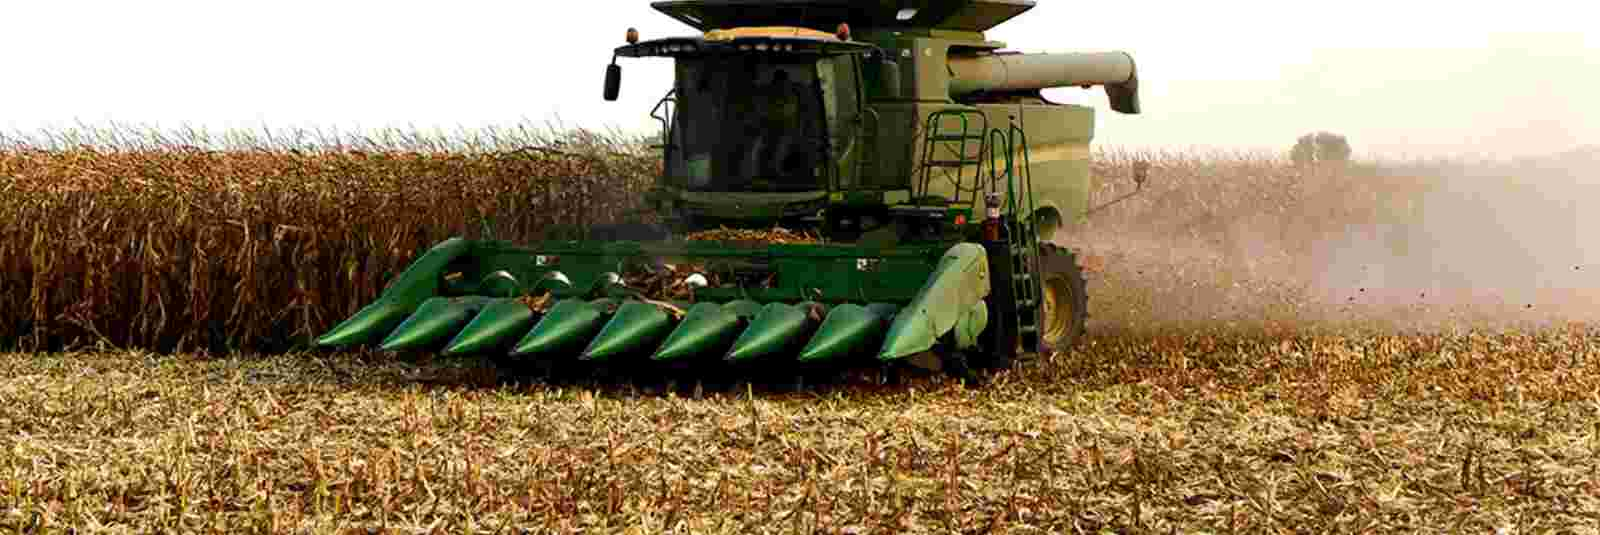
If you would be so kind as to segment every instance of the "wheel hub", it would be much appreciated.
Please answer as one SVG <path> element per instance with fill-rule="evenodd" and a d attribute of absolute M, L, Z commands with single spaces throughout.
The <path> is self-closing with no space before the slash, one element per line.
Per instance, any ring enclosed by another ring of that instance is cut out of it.
<path fill-rule="evenodd" d="M 1057 346 L 1069 337 L 1072 327 L 1072 321 L 1075 311 L 1071 309 L 1072 301 L 1068 294 L 1070 290 L 1065 280 L 1058 278 L 1046 281 L 1042 294 L 1041 313 L 1043 322 L 1041 337 L 1043 342 L 1048 345 Z"/>

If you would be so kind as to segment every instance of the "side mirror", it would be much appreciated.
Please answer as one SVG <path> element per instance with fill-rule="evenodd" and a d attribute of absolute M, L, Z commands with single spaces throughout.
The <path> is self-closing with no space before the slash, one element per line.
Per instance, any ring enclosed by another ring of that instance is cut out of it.
<path fill-rule="evenodd" d="M 883 93 L 888 97 L 895 98 L 901 96 L 901 85 L 900 70 L 897 62 L 884 55 L 880 63 L 880 69 Z"/>
<path fill-rule="evenodd" d="M 607 66 L 604 85 L 604 99 L 607 101 L 616 101 L 620 92 L 621 76 L 621 66 L 615 63 L 613 63 Z"/>

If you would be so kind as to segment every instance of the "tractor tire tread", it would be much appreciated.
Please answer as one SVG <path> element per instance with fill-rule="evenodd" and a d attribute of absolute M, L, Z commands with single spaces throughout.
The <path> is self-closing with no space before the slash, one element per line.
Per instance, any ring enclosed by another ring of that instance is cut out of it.
<path fill-rule="evenodd" d="M 1077 327 L 1068 337 L 1064 347 L 1053 347 L 1048 349 L 1059 351 L 1070 351 L 1086 335 L 1087 309 L 1088 305 L 1087 282 L 1082 266 L 1078 262 L 1076 254 L 1073 250 L 1050 243 L 1042 243 L 1040 249 L 1040 271 L 1041 291 L 1046 291 L 1043 282 L 1058 277 L 1065 277 L 1075 302 L 1070 304 L 1074 314 L 1073 323 Z"/>

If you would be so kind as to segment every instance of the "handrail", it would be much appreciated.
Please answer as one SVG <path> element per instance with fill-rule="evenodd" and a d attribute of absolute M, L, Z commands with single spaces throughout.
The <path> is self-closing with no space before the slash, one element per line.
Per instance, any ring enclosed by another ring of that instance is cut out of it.
<path fill-rule="evenodd" d="M 1031 162 L 1029 145 L 1025 128 L 1016 124 L 1014 116 L 1010 128 L 1014 134 L 1013 143 L 1017 142 L 1016 138 L 1020 138 L 1020 144 L 1022 160 L 1021 177 L 1024 190 L 1023 195 L 1027 197 L 1028 209 L 1027 214 L 1030 219 L 1037 210 L 1031 178 Z"/>
<path fill-rule="evenodd" d="M 1037 211 L 1031 175 L 1031 157 L 1025 128 L 1018 126 L 1016 116 L 1012 116 L 1008 129 L 993 128 L 989 133 L 991 170 L 996 173 L 991 185 L 991 191 L 997 188 L 1000 176 L 993 161 L 1002 156 L 997 153 L 1003 150 L 1005 187 L 1006 191 L 1005 209 L 1008 219 L 1007 225 L 1010 230 L 1008 240 L 1026 239 L 1029 235 L 1037 232 L 1037 223 L 1034 215 Z M 1032 267 L 1037 273 L 1038 249 L 1038 239 L 1032 239 L 1025 246 L 1030 248 Z M 1019 169 L 1017 156 L 1021 157 Z"/>
<path fill-rule="evenodd" d="M 675 104 L 675 96 L 676 90 L 675 88 L 668 91 L 656 104 L 651 110 L 650 117 L 659 121 L 662 125 L 662 146 L 664 149 L 670 147 L 670 138 L 672 130 L 671 122 L 673 117 L 673 104 Z"/>
<path fill-rule="evenodd" d="M 876 146 L 877 133 L 881 127 L 881 116 L 874 107 L 862 107 L 862 115 L 870 117 L 872 126 L 869 130 L 865 125 L 866 121 L 858 122 L 856 126 L 859 130 L 846 154 L 839 157 L 847 158 L 849 153 L 858 145 L 864 147 L 861 151 L 861 157 L 856 159 L 855 166 L 856 184 L 859 185 L 866 174 L 866 165 L 870 159 L 866 156 L 872 153 L 872 148 Z M 834 176 L 834 191 L 842 191 L 841 176 Z M 870 139 L 871 143 L 866 142 Z"/>
<path fill-rule="evenodd" d="M 1019 119 L 1014 115 L 1010 126 L 1014 144 L 1020 137 L 1020 145 L 1022 160 L 1021 180 L 1028 205 L 1028 210 L 1023 216 L 1017 219 L 1020 224 L 1025 225 L 1026 235 L 1032 238 L 1026 245 L 1031 251 L 1030 258 L 1033 264 L 1030 268 L 1032 273 L 1042 282 L 1040 251 L 1040 241 L 1044 238 L 1038 235 L 1037 207 L 1034 194 L 1031 172 L 1031 157 L 1025 127 L 1017 124 Z"/>

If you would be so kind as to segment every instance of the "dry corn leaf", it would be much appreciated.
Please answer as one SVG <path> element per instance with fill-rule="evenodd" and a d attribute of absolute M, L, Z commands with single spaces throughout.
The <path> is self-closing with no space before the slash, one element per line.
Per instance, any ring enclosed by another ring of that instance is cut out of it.
<path fill-rule="evenodd" d="M 536 313 L 542 313 L 546 312 L 552 303 L 553 300 L 551 292 L 546 292 L 538 296 L 523 296 L 518 298 L 518 300 L 528 306 L 529 309 Z"/>

